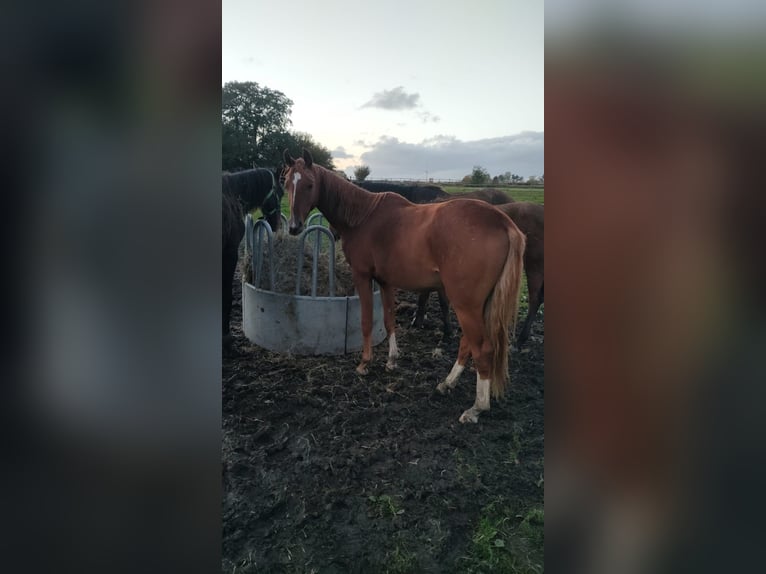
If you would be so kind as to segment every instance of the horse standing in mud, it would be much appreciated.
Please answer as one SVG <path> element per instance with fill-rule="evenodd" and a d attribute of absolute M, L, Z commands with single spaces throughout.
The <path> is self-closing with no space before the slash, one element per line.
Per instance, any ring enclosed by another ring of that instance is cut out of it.
<path fill-rule="evenodd" d="M 281 212 L 280 207 L 283 190 L 271 169 L 257 168 L 234 173 L 224 173 L 222 178 L 222 329 L 224 350 L 228 351 L 231 343 L 230 330 L 230 318 L 232 303 L 232 285 L 238 257 L 238 252 L 245 230 L 244 218 L 246 213 L 260 207 L 264 217 L 275 233 L 281 224 Z"/>
<path fill-rule="evenodd" d="M 508 333 L 517 317 L 525 237 L 509 218 L 487 204 L 474 200 L 458 200 L 441 203 L 417 205 L 394 193 L 370 193 L 314 163 L 310 153 L 304 149 L 302 158 L 293 159 L 285 149 L 284 160 L 286 165 L 285 184 L 290 204 L 289 233 L 299 235 L 310 211 L 316 206 L 342 237 L 342 248 L 349 264 L 362 309 L 363 353 L 356 372 L 366 375 L 372 356 L 372 279 L 380 285 L 383 304 L 384 322 L 389 339 L 388 370 L 394 369 L 399 352 L 395 334 L 395 288 L 417 291 L 443 288 L 450 299 L 463 332 L 457 359 L 448 377 L 436 387 L 442 394 L 454 387 L 470 355 L 477 371 L 476 402 L 459 417 L 460 422 L 478 422 L 479 413 L 490 409 L 490 392 L 495 398 L 503 395 L 508 382 Z"/>
<path fill-rule="evenodd" d="M 526 249 L 524 255 L 524 268 L 527 279 L 528 295 L 528 312 L 515 344 L 520 348 L 526 342 L 540 306 L 544 301 L 544 206 L 533 202 L 511 202 L 495 207 L 509 216 L 526 237 Z M 449 337 L 452 333 L 449 317 L 449 301 L 442 290 L 438 290 L 444 335 Z M 416 313 L 412 323 L 416 327 L 422 327 L 425 313 L 425 309 L 431 290 L 419 293 Z"/>

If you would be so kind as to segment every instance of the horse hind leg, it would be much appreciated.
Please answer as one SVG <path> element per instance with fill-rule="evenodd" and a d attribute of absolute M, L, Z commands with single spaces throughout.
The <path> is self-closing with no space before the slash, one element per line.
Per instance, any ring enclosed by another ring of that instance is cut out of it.
<path fill-rule="evenodd" d="M 457 359 L 445 380 L 438 384 L 436 388 L 441 394 L 445 394 L 449 390 L 453 389 L 456 385 L 459 378 L 465 368 L 467 360 L 470 356 L 470 349 L 467 338 L 465 336 L 461 337 Z"/>
<path fill-rule="evenodd" d="M 476 389 L 476 398 L 473 406 L 465 411 L 459 418 L 459 422 L 464 423 L 468 422 L 477 423 L 480 413 L 490 409 L 490 358 L 492 354 L 491 342 L 485 336 L 483 314 L 481 310 L 472 313 L 463 311 L 455 310 L 472 357 L 477 374 Z"/>
<path fill-rule="evenodd" d="M 463 412 L 458 421 L 464 423 L 468 422 L 477 424 L 480 413 L 490 409 L 490 380 L 487 376 L 483 377 L 477 369 L 476 394 L 475 404 L 470 408 Z"/>
<path fill-rule="evenodd" d="M 543 278 L 539 273 L 532 273 L 527 275 L 529 299 L 528 312 L 521 330 L 517 338 L 515 346 L 520 349 L 526 342 L 529 336 L 532 325 L 536 317 L 539 307 L 542 302 Z"/>

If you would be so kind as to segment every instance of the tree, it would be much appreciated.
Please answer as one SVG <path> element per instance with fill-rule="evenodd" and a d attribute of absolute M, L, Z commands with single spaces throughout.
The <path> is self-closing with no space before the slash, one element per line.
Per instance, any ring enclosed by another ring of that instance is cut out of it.
<path fill-rule="evenodd" d="M 514 184 L 518 184 L 523 182 L 523 178 L 520 176 L 516 174 L 511 174 L 510 177 L 510 183 Z"/>
<path fill-rule="evenodd" d="M 537 185 L 539 184 L 539 180 L 534 176 L 530 176 L 527 180 L 527 184 L 530 185 Z"/>
<path fill-rule="evenodd" d="M 370 174 L 370 170 L 369 166 L 365 165 L 359 165 L 354 170 L 354 177 L 356 181 L 364 181 Z"/>
<path fill-rule="evenodd" d="M 288 149 L 293 157 L 301 157 L 304 148 L 308 150 L 311 154 L 314 162 L 330 170 L 335 170 L 335 167 L 332 156 L 331 151 L 327 148 L 314 140 L 310 134 L 303 132 L 295 132 L 288 134 L 289 143 L 281 148 Z M 282 152 L 280 150 L 280 159 Z"/>
<path fill-rule="evenodd" d="M 222 169 L 232 170 L 262 166 L 277 166 L 281 157 L 282 144 L 286 144 L 287 127 L 291 122 L 290 115 L 293 102 L 281 92 L 260 86 L 254 82 L 228 82 L 222 88 Z"/>
<path fill-rule="evenodd" d="M 471 176 L 471 184 L 484 184 L 486 183 L 491 179 L 487 170 L 480 166 L 474 166 Z"/>

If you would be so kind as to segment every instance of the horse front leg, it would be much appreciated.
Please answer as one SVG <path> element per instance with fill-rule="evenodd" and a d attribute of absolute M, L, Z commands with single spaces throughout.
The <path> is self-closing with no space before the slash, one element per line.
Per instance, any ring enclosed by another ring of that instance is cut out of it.
<path fill-rule="evenodd" d="M 385 285 L 381 284 L 381 294 L 382 298 L 384 323 L 389 340 L 389 353 L 386 368 L 389 372 L 396 368 L 396 360 L 399 355 L 399 351 L 396 340 L 395 329 L 396 324 L 395 317 L 395 289 L 389 285 Z"/>
<path fill-rule="evenodd" d="M 372 347 L 371 340 L 373 317 L 372 290 L 371 277 L 354 273 L 353 280 L 360 301 L 361 313 L 361 323 L 363 342 L 362 358 L 360 363 L 356 369 L 357 373 L 364 375 L 368 374 L 368 365 L 372 358 Z"/>

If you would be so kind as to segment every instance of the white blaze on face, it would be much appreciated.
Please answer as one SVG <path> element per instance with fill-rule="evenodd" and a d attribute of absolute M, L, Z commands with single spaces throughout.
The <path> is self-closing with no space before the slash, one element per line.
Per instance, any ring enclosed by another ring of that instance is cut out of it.
<path fill-rule="evenodd" d="M 302 178 L 301 174 L 296 172 L 293 176 L 293 193 L 294 195 L 297 191 L 297 185 L 298 181 Z"/>
<path fill-rule="evenodd" d="M 300 173 L 295 172 L 293 175 L 293 187 L 291 207 L 291 219 L 290 224 L 292 228 L 298 225 L 295 219 L 294 208 L 294 204 L 297 188 L 297 184 L 301 177 Z"/>

